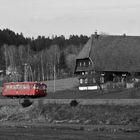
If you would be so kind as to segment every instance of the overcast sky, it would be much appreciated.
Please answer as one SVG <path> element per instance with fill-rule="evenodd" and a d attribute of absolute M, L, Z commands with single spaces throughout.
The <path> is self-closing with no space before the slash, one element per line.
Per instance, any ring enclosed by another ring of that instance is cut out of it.
<path fill-rule="evenodd" d="M 99 32 L 105 32 L 109 34 L 121 34 L 125 33 L 129 35 L 140 35 L 140 0 L 0 0 L 0 29 L 7 28 L 11 29 L 17 33 L 21 33 L 22 32 L 24 36 L 31 37 L 33 36 L 36 37 L 39 35 L 52 36 L 52 34 L 69 36 L 71 34 L 78 34 L 90 35 L 95 32 L 96 29 Z"/>

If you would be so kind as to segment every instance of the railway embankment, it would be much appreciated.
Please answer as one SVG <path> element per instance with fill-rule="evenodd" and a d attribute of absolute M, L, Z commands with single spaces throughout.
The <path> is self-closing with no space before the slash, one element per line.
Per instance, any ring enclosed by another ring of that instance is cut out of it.
<path fill-rule="evenodd" d="M 94 106 L 95 105 L 106 105 L 104 106 L 109 105 L 107 106 L 111 105 L 115 106 L 119 105 L 117 106 L 140 106 L 140 99 L 29 99 L 33 104 L 34 105 L 39 103 L 40 102 L 44 105 L 50 104 L 63 105 L 69 105 L 72 101 L 76 101 L 78 104 L 83 106 L 86 105 Z M 13 99 L 3 98 L 5 99 L 0 99 L 0 106 L 21 106 L 21 103 L 25 100 L 23 99 Z"/>
<path fill-rule="evenodd" d="M 36 125 L 57 126 L 55 125 L 62 126 L 64 125 L 69 126 L 69 125 L 73 126 L 77 125 L 81 129 L 86 129 L 97 131 L 111 131 L 116 132 L 114 131 L 133 132 L 140 132 L 140 104 L 136 104 L 130 105 L 126 104 L 120 105 L 111 104 L 113 105 L 107 104 L 83 104 L 77 101 L 75 101 L 77 102 L 72 104 L 72 102 L 67 100 L 67 103 L 58 103 L 52 102 L 46 103 L 46 101 L 42 100 L 36 100 L 36 102 L 32 103 L 33 104 L 28 107 L 24 107 L 19 104 L 14 104 L 0 105 L 0 124 L 4 125 L 4 124 L 8 125 L 13 124 L 11 125 L 16 126 L 19 124 L 23 126 L 29 126 L 29 124 Z"/>

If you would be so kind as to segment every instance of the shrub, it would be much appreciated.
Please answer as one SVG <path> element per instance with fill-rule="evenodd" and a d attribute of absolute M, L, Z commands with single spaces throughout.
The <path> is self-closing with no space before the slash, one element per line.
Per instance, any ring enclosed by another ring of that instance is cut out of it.
<path fill-rule="evenodd" d="M 134 85 L 135 88 L 139 88 L 140 86 L 140 80 L 139 82 L 135 82 Z"/>

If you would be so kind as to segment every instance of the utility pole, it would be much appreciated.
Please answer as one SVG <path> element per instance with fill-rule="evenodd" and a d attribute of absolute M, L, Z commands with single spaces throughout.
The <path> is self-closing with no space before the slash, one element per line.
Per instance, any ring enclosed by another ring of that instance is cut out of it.
<path fill-rule="evenodd" d="M 7 50 L 6 45 L 4 45 L 5 53 L 5 58 L 6 70 L 6 76 L 7 74 L 7 67 L 8 69 L 7 62 Z"/>
<path fill-rule="evenodd" d="M 55 82 L 56 76 L 56 69 L 55 64 L 56 54 L 55 47 L 54 49 L 54 66 L 53 67 L 54 71 L 53 69 L 54 73 L 54 94 L 56 90 L 56 82 L 55 84 L 56 80 Z M 54 47 L 56 46 L 52 46 Z"/>
<path fill-rule="evenodd" d="M 24 81 L 28 81 L 27 68 L 27 63 L 25 63 L 24 66 Z"/>
<path fill-rule="evenodd" d="M 55 64 L 54 65 L 54 94 L 56 90 L 55 88 L 56 86 L 55 80 L 56 76 L 55 74 L 56 72 Z"/>

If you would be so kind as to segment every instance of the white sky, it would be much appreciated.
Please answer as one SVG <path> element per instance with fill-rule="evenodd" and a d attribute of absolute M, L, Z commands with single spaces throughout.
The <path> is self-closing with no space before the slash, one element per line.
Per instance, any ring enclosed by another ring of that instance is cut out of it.
<path fill-rule="evenodd" d="M 36 37 L 39 35 L 51 36 L 53 34 L 59 35 L 63 35 L 67 36 L 71 34 L 78 34 L 90 35 L 95 32 L 96 29 L 99 32 L 105 32 L 109 34 L 121 34 L 125 33 L 129 35 L 140 35 L 140 0 L 0 0 L 0 29 L 8 28 L 16 32 L 21 33 L 21 32 L 25 35 L 23 36 L 32 37 L 32 36 Z"/>

